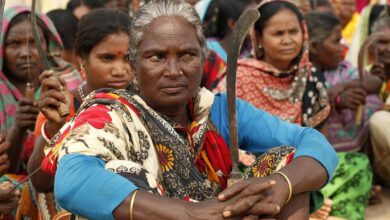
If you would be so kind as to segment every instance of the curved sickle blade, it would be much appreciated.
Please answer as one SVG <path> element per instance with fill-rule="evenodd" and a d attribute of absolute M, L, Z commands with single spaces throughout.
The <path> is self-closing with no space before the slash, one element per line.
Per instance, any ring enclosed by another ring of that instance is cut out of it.
<path fill-rule="evenodd" d="M 2 27 L 3 19 L 4 9 L 6 0 L 0 0 L 0 31 L 2 31 Z"/>
<path fill-rule="evenodd" d="M 240 174 L 237 166 L 239 158 L 237 123 L 236 100 L 236 78 L 237 62 L 241 49 L 244 40 L 252 27 L 257 20 L 261 16 L 257 9 L 248 9 L 241 15 L 236 23 L 235 27 L 233 31 L 231 39 L 229 43 L 227 63 L 227 88 L 228 110 L 228 116 L 229 124 L 231 158 L 233 167 L 230 175 L 230 179 L 241 179 Z"/>
<path fill-rule="evenodd" d="M 36 20 L 36 0 L 32 0 L 32 5 L 31 9 L 32 17 L 31 15 L 32 31 L 33 35 L 38 51 L 40 57 L 44 68 L 46 70 L 50 70 L 51 68 L 51 66 L 48 59 L 45 51 L 43 48 L 42 43 L 39 36 Z"/>
<path fill-rule="evenodd" d="M 358 58 L 358 67 L 359 79 L 361 83 L 363 83 L 364 77 L 364 63 L 368 49 L 371 45 L 377 41 L 380 37 L 384 35 L 383 33 L 373 33 L 364 41 L 359 51 Z M 360 104 L 356 110 L 354 121 L 356 126 L 360 127 L 363 123 L 364 106 Z M 378 53 L 377 49 L 375 49 L 374 54 L 375 58 L 375 62 L 377 62 L 378 56 L 377 52 Z"/>
<path fill-rule="evenodd" d="M 358 58 L 358 68 L 359 78 L 361 82 L 363 81 L 364 77 L 364 63 L 369 46 L 370 46 L 378 40 L 378 38 L 384 35 L 383 33 L 373 33 L 364 41 L 359 51 Z M 375 62 L 378 59 L 377 50 L 375 50 Z"/>

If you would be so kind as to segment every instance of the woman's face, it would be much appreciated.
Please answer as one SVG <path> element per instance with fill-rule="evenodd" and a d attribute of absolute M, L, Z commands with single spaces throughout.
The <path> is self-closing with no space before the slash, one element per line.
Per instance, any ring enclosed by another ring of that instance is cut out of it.
<path fill-rule="evenodd" d="M 92 48 L 87 58 L 80 60 L 85 69 L 87 77 L 87 84 L 93 90 L 106 87 L 110 88 L 121 89 L 126 88 L 130 83 L 133 77 L 133 72 L 130 66 L 128 57 L 129 37 L 127 33 L 114 33 L 105 37 L 99 44 Z"/>
<path fill-rule="evenodd" d="M 315 52 L 314 56 L 316 57 L 317 61 L 320 66 L 320 68 L 329 69 L 333 69 L 337 68 L 339 64 L 342 60 L 342 55 L 343 47 L 341 44 L 341 25 L 336 25 L 338 26 L 334 27 L 330 34 L 322 43 L 318 44 L 314 47 Z"/>
<path fill-rule="evenodd" d="M 4 47 L 5 47 L 4 52 L 6 73 L 9 77 L 22 82 L 27 80 L 30 73 L 32 77 L 39 76 L 43 69 L 43 68 L 32 33 L 31 24 L 27 19 L 11 27 L 10 28 L 6 37 Z M 45 51 L 46 49 L 46 42 L 42 30 L 38 26 L 38 31 L 41 41 Z"/>
<path fill-rule="evenodd" d="M 182 18 L 174 17 L 161 17 L 153 21 L 144 33 L 143 37 L 138 47 L 135 66 L 136 74 L 142 97 L 154 110 L 159 111 L 172 108 L 185 106 L 198 89 L 200 84 L 203 63 L 201 46 L 197 38 L 196 29 Z"/>
<path fill-rule="evenodd" d="M 291 11 L 287 9 L 283 9 L 274 15 L 266 22 L 262 33 L 258 40 L 259 44 L 263 47 L 264 53 L 264 60 L 268 63 L 281 70 L 288 70 L 294 58 L 300 53 L 302 46 L 303 39 L 302 35 L 302 31 L 297 16 Z"/>
<path fill-rule="evenodd" d="M 381 32 L 383 34 L 378 40 L 375 48 L 377 48 L 374 50 L 377 50 L 377 59 L 379 59 L 379 62 L 382 63 L 387 66 L 390 66 L 390 28 L 386 27 L 378 30 L 377 32 Z"/>

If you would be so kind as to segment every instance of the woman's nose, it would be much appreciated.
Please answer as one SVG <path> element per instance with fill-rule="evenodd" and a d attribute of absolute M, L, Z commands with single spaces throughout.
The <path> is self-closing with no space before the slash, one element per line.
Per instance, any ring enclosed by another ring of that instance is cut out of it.
<path fill-rule="evenodd" d="M 170 61 L 166 64 L 168 65 L 167 70 L 166 72 L 165 70 L 165 75 L 170 76 L 177 76 L 182 75 L 182 71 L 180 67 L 180 66 L 176 60 L 172 60 L 174 61 Z"/>
<path fill-rule="evenodd" d="M 131 73 L 130 66 L 128 63 L 123 64 L 123 63 L 116 65 L 114 69 L 112 71 L 112 75 L 118 77 L 120 77 Z"/>

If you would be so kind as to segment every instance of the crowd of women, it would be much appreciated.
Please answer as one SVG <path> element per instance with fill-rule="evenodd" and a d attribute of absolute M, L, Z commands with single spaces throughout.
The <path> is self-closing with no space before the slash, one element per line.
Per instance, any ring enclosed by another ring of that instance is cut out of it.
<path fill-rule="evenodd" d="M 2 219 L 171 219 L 326 219 L 330 216 L 354 220 L 363 219 L 368 205 L 380 202 L 377 196 L 382 187 L 390 185 L 390 120 L 390 7 L 376 2 L 312 0 L 289 1 L 285 0 L 209 0 L 191 1 L 169 0 L 70 0 L 66 9 L 56 9 L 45 14 L 37 12 L 37 26 L 31 25 L 31 9 L 24 6 L 13 6 L 4 12 L 1 34 L 0 85 L 0 211 Z M 249 8 L 256 8 L 261 14 L 244 41 L 238 61 L 237 74 L 237 122 L 241 181 L 228 186 L 232 164 L 231 151 L 226 88 L 230 86 L 226 81 L 227 52 L 238 17 Z M 377 36 L 366 49 L 363 42 L 373 34 Z M 43 59 L 48 59 L 51 69 L 45 69 Z M 45 58 L 37 51 L 42 46 Z M 41 44 L 33 38 L 40 38 Z"/>

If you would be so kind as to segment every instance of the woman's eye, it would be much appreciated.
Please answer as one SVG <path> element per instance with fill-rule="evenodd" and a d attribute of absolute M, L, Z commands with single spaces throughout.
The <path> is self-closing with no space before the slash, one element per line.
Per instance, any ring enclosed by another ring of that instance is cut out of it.
<path fill-rule="evenodd" d="M 291 32 L 289 33 L 293 34 L 297 34 L 299 32 L 298 29 L 294 29 L 289 31 Z"/>
<path fill-rule="evenodd" d="M 195 57 L 196 55 L 192 53 L 187 53 L 183 55 L 182 58 L 184 61 L 192 61 Z"/>
<path fill-rule="evenodd" d="M 9 47 L 15 48 L 16 47 L 19 45 L 19 42 L 15 40 L 11 40 L 11 41 L 6 42 L 6 46 Z"/>
<path fill-rule="evenodd" d="M 153 62 L 159 62 L 163 60 L 164 58 L 163 54 L 156 54 L 154 55 L 149 57 L 149 59 Z"/>
<path fill-rule="evenodd" d="M 112 61 L 115 57 L 115 56 L 107 54 L 103 55 L 101 55 L 100 58 L 103 62 L 107 62 Z"/>

